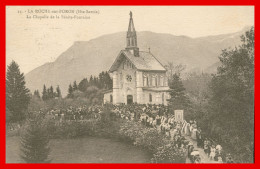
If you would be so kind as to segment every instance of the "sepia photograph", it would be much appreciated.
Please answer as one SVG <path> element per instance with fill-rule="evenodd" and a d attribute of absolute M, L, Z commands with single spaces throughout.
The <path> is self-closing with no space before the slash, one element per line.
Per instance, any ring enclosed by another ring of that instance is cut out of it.
<path fill-rule="evenodd" d="M 255 143 L 254 139 L 255 95 L 255 6 L 6 6 L 6 49 L 5 78 L 6 94 L 5 117 L 6 163 L 127 163 L 150 163 L 201 164 L 254 163 Z"/>

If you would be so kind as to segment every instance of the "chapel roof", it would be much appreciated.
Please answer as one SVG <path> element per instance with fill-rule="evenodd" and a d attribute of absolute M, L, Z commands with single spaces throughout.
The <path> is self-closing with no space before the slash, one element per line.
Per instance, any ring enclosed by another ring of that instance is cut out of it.
<path fill-rule="evenodd" d="M 162 64 L 160 63 L 158 59 L 149 52 L 141 51 L 139 51 L 139 56 L 137 57 L 133 55 L 130 51 L 126 49 L 127 50 L 121 50 L 121 51 L 118 56 L 109 70 L 111 72 L 117 70 L 124 58 L 128 59 L 135 67 L 137 70 L 148 71 L 166 71 L 166 70 Z"/>

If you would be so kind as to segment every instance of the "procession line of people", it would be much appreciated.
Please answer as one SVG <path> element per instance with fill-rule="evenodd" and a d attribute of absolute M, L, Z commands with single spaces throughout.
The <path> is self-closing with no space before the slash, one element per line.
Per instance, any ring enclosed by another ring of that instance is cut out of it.
<path fill-rule="evenodd" d="M 102 113 L 111 112 L 111 119 L 115 119 L 120 118 L 126 120 L 130 120 L 142 123 L 144 125 L 147 127 L 154 127 L 160 132 L 164 134 L 176 142 L 176 146 L 185 148 L 187 151 L 187 157 L 194 163 L 200 163 L 201 161 L 200 153 L 198 148 L 202 148 L 209 159 L 215 161 L 219 163 L 223 163 L 223 151 L 221 146 L 216 144 L 203 136 L 200 127 L 198 127 L 196 120 L 191 120 L 188 122 L 184 120 L 182 121 L 175 120 L 174 115 L 170 113 L 168 107 L 163 105 L 155 105 L 135 104 L 127 105 L 123 104 L 117 105 L 108 104 L 108 105 L 83 106 L 77 107 L 70 107 L 66 109 L 55 109 L 47 111 L 47 116 L 54 119 L 59 123 L 66 121 L 84 121 L 92 119 L 100 119 Z M 233 161 L 229 153 L 226 157 L 225 162 L 232 163 Z M 192 139 L 194 141 L 187 141 L 186 139 L 187 137 Z M 197 150 L 194 145 L 195 140 L 197 144 Z M 39 112 L 44 112 L 43 110 Z"/>

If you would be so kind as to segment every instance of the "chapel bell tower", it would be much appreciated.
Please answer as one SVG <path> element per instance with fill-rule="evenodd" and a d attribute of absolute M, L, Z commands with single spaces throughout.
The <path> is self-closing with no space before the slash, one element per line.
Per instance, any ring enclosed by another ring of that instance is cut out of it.
<path fill-rule="evenodd" d="M 132 15 L 132 13 L 130 10 L 130 16 L 129 25 L 127 33 L 127 38 L 126 36 L 127 43 L 126 41 L 127 45 L 126 50 L 129 50 L 134 56 L 138 57 L 139 55 L 139 48 L 137 46 L 137 37 L 136 32 L 134 26 Z"/>

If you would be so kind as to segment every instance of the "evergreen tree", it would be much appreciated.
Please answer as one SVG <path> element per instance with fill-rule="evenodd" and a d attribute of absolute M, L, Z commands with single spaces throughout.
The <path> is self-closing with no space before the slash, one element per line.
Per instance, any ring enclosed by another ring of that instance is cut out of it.
<path fill-rule="evenodd" d="M 59 85 L 56 87 L 56 97 L 60 97 L 59 98 L 61 97 L 61 93 Z"/>
<path fill-rule="evenodd" d="M 85 92 L 88 86 L 89 86 L 88 81 L 88 79 L 87 78 L 83 78 L 85 79 L 81 80 L 78 86 L 78 88 L 81 92 Z"/>
<path fill-rule="evenodd" d="M 37 96 L 35 97 L 40 98 L 40 95 L 38 90 L 35 90 L 34 92 L 34 96 Z"/>
<path fill-rule="evenodd" d="M 108 89 L 112 89 L 113 87 L 113 81 L 110 76 L 108 72 L 105 72 L 104 76 L 105 82 L 105 87 L 103 88 Z"/>
<path fill-rule="evenodd" d="M 55 97 L 53 88 L 54 87 L 50 86 L 49 93 L 49 98 L 54 98 Z"/>
<path fill-rule="evenodd" d="M 73 86 L 73 91 L 74 91 L 78 90 L 78 87 L 76 81 L 74 81 Z"/>
<path fill-rule="evenodd" d="M 94 83 L 93 76 L 91 74 L 89 81 L 89 86 L 92 86 Z"/>
<path fill-rule="evenodd" d="M 99 81 L 98 86 L 100 89 L 104 89 L 106 85 L 106 83 L 105 74 L 103 70 L 99 75 Z"/>
<path fill-rule="evenodd" d="M 190 100 L 188 98 L 185 94 L 185 89 L 179 75 L 177 74 L 173 74 L 172 78 L 170 78 L 169 82 L 169 86 L 171 90 L 170 93 L 171 98 L 168 100 L 169 104 L 169 106 L 172 111 L 180 109 L 183 110 L 190 110 L 191 104 L 190 105 Z"/>
<path fill-rule="evenodd" d="M 68 89 L 68 93 L 67 98 L 73 98 L 73 88 L 71 84 L 70 84 Z"/>
<path fill-rule="evenodd" d="M 50 89 L 49 87 L 47 90 L 47 100 L 51 98 L 50 95 L 51 97 Z"/>
<path fill-rule="evenodd" d="M 98 86 L 98 80 L 96 76 L 94 76 L 93 81 L 93 86 L 99 87 Z"/>
<path fill-rule="evenodd" d="M 48 99 L 48 95 L 47 90 L 45 85 L 44 83 L 42 95 L 42 100 L 45 101 Z"/>
<path fill-rule="evenodd" d="M 12 61 L 8 67 L 7 69 L 6 80 L 6 107 L 9 111 L 11 115 L 11 121 L 16 122 L 25 119 L 25 113 L 28 107 L 30 99 L 29 93 L 29 89 L 26 88 L 25 83 L 24 74 L 20 72 L 19 66 L 16 62 Z"/>
<path fill-rule="evenodd" d="M 27 124 L 26 129 L 21 138 L 21 146 L 20 148 L 22 153 L 21 158 L 27 163 L 49 163 L 48 157 L 50 150 L 48 146 L 49 140 L 46 128 L 42 125 L 39 119 L 30 119 Z"/>

